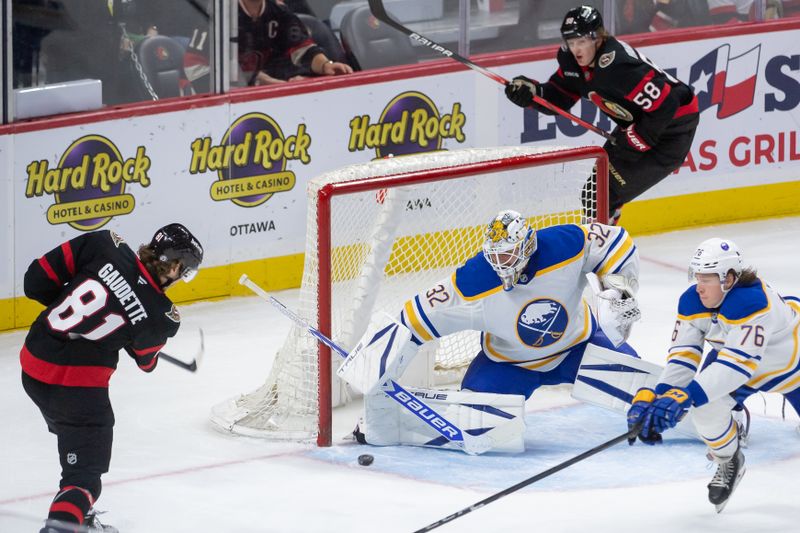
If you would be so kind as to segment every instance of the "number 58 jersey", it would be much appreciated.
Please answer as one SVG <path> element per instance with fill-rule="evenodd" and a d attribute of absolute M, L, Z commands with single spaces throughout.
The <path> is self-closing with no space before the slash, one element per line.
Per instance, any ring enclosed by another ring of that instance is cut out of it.
<path fill-rule="evenodd" d="M 481 331 L 482 350 L 490 360 L 542 372 L 553 369 L 565 358 L 570 348 L 589 339 L 596 327 L 589 307 L 582 297 L 587 283 L 585 274 L 592 271 L 601 278 L 609 274 L 621 274 L 630 279 L 637 279 L 639 270 L 638 252 L 631 238 L 623 228 L 597 224 L 552 226 L 536 232 L 537 248 L 511 291 L 504 291 L 501 280 L 481 253 L 476 254 L 450 276 L 405 302 L 400 319 L 411 331 L 413 340 L 417 345 L 458 331 L 471 330 Z"/>
<path fill-rule="evenodd" d="M 181 324 L 178 311 L 130 247 L 112 231 L 99 231 L 78 236 L 33 261 L 25 274 L 24 287 L 26 295 L 46 306 L 32 325 L 21 352 L 22 370 L 34 379 L 54 385 L 92 387 L 107 387 L 109 379 L 117 364 L 119 350 L 124 348 L 144 371 L 152 371 L 157 363 L 157 354 L 168 338 L 174 336 Z"/>

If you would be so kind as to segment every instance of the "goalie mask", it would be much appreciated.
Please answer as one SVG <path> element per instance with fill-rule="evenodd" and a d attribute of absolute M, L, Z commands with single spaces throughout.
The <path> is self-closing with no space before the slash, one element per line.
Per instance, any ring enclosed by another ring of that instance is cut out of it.
<path fill-rule="evenodd" d="M 483 250 L 483 255 L 502 281 L 504 290 L 511 290 L 536 249 L 535 231 L 531 228 L 521 214 L 512 210 L 501 211 L 501 212 L 491 220 L 486 229 Z"/>
<path fill-rule="evenodd" d="M 725 280 L 728 272 L 732 270 L 737 278 L 741 275 L 743 268 L 741 254 L 737 245 L 728 239 L 712 238 L 701 243 L 690 261 L 688 276 L 690 282 L 695 280 L 695 274 L 716 274 L 724 288 Z"/>
<path fill-rule="evenodd" d="M 168 263 L 174 260 L 179 260 L 181 264 L 178 277 L 186 282 L 191 281 L 195 276 L 203 259 L 203 248 L 197 239 L 182 224 L 172 223 L 161 228 L 156 232 L 148 246 L 162 263 Z"/>

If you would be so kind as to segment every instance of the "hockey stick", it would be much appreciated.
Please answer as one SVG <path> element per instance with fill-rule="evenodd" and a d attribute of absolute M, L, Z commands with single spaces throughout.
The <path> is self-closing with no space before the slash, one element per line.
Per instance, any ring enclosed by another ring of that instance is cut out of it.
<path fill-rule="evenodd" d="M 490 450 L 499 441 L 519 430 L 522 421 L 517 417 L 479 436 L 472 436 L 460 429 L 393 380 L 389 380 L 384 385 L 381 390 L 391 398 L 410 411 L 441 435 L 470 455 L 477 455 Z M 263 299 L 267 301 L 280 312 L 297 324 L 303 327 L 312 335 L 345 359 L 349 354 L 325 335 L 268 293 L 244 274 L 240 278 L 239 283 L 247 287 Z"/>
<path fill-rule="evenodd" d="M 610 440 L 540 473 L 499 492 L 457 512 L 450 515 L 414 532 L 419 533 L 430 531 L 458 518 L 483 507 L 499 499 L 581 461 L 631 438 L 636 438 L 644 422 L 640 422 L 626 432 Z"/>
<path fill-rule="evenodd" d="M 494 72 L 478 65 L 438 43 L 416 33 L 389 17 L 383 5 L 383 0 L 368 0 L 369 7 L 374 17 L 390 26 L 407 35 L 413 40 L 446 57 L 451 58 L 495 81 L 505 86 L 509 83 L 506 79 Z M 534 94 L 532 99 L 536 103 L 568 119 L 605 138 L 613 144 L 616 144 L 616 139 L 609 133 L 564 110 L 544 99 Z"/>
<path fill-rule="evenodd" d="M 200 339 L 200 347 L 191 362 L 188 363 L 169 354 L 162 351 L 159 352 L 158 357 L 166 361 L 191 372 L 196 372 L 199 362 L 201 361 L 204 354 L 204 336 L 202 328 L 199 329 Z"/>

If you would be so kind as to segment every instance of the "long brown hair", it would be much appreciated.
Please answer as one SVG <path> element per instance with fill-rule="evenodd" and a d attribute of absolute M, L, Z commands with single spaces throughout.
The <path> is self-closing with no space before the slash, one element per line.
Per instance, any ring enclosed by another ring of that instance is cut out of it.
<path fill-rule="evenodd" d="M 166 277 L 167 273 L 171 271 L 180 260 L 176 259 L 165 262 L 160 260 L 152 248 L 147 245 L 142 244 L 138 249 L 138 254 L 141 261 L 147 269 L 156 282 L 159 284 L 162 276 Z"/>
<path fill-rule="evenodd" d="M 756 281 L 757 277 L 757 271 L 754 269 L 749 267 L 744 269 L 743 269 L 736 282 L 735 285 L 748 285 Z"/>

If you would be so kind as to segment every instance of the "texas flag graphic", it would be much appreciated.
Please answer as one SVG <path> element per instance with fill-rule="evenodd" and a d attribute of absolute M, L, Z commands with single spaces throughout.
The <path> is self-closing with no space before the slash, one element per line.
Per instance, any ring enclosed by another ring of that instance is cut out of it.
<path fill-rule="evenodd" d="M 693 87 L 698 98 L 700 111 L 717 104 L 717 118 L 723 119 L 733 115 L 749 107 L 753 104 L 760 54 L 760 45 L 737 56 L 730 57 L 730 45 L 724 44 L 713 50 L 696 62 L 691 68 L 689 84 Z"/>

